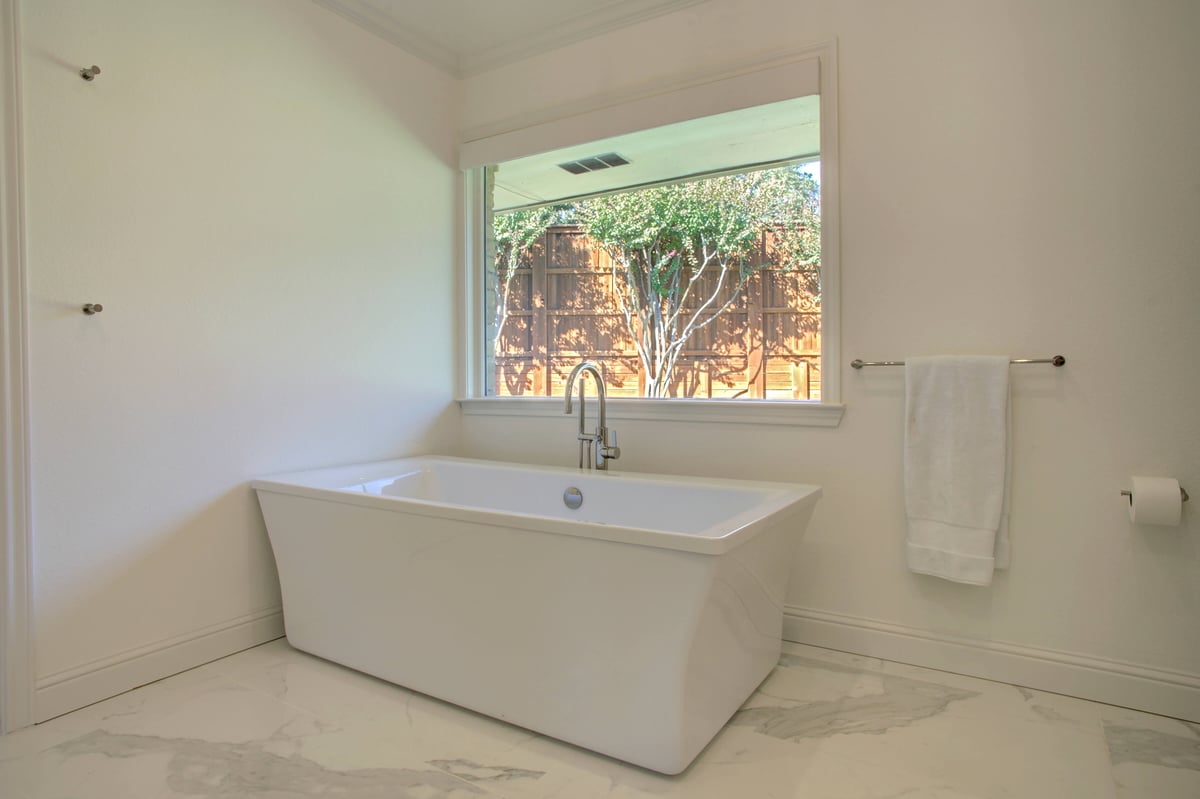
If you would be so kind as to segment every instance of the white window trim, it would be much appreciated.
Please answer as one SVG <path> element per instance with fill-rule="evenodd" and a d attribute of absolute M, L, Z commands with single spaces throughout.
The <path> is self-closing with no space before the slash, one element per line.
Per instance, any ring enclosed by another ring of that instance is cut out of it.
<path fill-rule="evenodd" d="M 818 402 L 765 400 L 661 398 L 636 398 L 618 397 L 609 399 L 606 406 L 608 419 L 717 423 L 788 425 L 834 427 L 838 425 L 844 412 L 844 405 Z M 561 416 L 564 412 L 564 399 L 560 397 L 479 397 L 459 399 L 459 403 L 465 415 L 517 417 L 546 417 Z"/>
<path fill-rule="evenodd" d="M 821 142 L 822 276 L 822 400 L 816 401 L 612 398 L 608 406 L 609 418 L 717 423 L 778 424 L 831 427 L 838 425 L 846 408 L 841 403 L 840 245 L 839 157 L 837 121 L 837 49 L 833 41 L 704 77 L 702 81 L 677 82 L 649 91 L 644 89 L 617 102 L 608 96 L 591 108 L 573 107 L 569 114 L 534 125 L 529 131 L 535 140 L 562 142 L 558 134 L 581 127 L 577 124 L 602 108 L 645 105 L 647 98 L 694 97 L 699 88 L 712 97 L 738 95 L 732 88 L 745 86 L 747 77 L 770 74 L 787 74 L 787 66 L 816 62 L 819 79 Z M 465 415 L 543 417 L 563 414 L 561 397 L 484 397 L 483 299 L 484 273 L 484 182 L 481 153 L 492 155 L 496 148 L 483 137 L 465 142 L 462 163 L 465 168 L 463 315 L 463 361 L 458 402 Z M 508 152 L 521 137 L 521 131 L 507 130 L 492 137 Z M 811 89 L 799 88 L 796 97 L 811 93 Z M 709 108 L 706 115 L 730 109 Z M 547 138 L 546 129 L 559 132 Z"/>

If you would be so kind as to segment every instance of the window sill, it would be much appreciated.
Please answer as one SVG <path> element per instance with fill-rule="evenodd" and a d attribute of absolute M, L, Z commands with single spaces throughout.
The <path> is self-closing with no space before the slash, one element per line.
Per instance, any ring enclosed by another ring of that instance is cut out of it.
<path fill-rule="evenodd" d="M 631 398 L 613 398 L 606 403 L 608 419 L 716 423 L 832 427 L 838 426 L 846 408 L 841 404 L 795 401 L 653 399 Z M 551 417 L 563 415 L 564 400 L 556 397 L 487 397 L 483 398 L 464 398 L 457 400 L 464 415 L 520 417 Z"/>

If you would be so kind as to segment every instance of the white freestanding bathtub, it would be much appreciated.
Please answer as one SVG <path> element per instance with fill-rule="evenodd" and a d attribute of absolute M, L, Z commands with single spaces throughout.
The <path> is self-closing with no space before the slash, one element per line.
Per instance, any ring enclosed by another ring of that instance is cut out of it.
<path fill-rule="evenodd" d="M 298 649 L 529 729 L 663 773 L 679 773 L 691 762 L 772 669 L 780 654 L 784 593 L 797 544 L 821 491 L 815 486 L 576 470 L 428 456 L 291 474 L 254 481 L 280 574 L 287 638 Z M 583 495 L 580 508 L 567 508 L 563 493 L 573 487 Z"/>

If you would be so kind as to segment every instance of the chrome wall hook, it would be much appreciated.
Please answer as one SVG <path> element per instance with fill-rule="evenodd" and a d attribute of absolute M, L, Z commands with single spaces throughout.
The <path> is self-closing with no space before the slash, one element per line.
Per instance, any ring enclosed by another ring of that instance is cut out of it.
<path fill-rule="evenodd" d="M 79 75 L 86 81 L 93 81 L 97 75 L 101 74 L 101 68 L 95 64 L 90 67 L 84 68 L 79 71 Z"/>
<path fill-rule="evenodd" d="M 103 311 L 103 305 L 99 303 L 87 303 L 82 306 L 82 312 L 86 315 L 93 315 Z"/>

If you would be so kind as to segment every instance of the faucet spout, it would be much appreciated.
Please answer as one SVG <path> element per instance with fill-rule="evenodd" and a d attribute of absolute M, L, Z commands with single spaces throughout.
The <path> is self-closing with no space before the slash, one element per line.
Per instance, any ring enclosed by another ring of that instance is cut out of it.
<path fill-rule="evenodd" d="M 596 383 L 599 400 L 600 425 L 604 426 L 606 422 L 606 390 L 601 371 L 599 367 L 595 362 L 585 361 L 576 366 L 569 375 L 566 386 L 565 395 L 565 413 L 570 414 L 572 410 L 572 392 L 576 379 L 584 372 L 590 373 Z M 581 407 L 580 415 L 581 425 L 584 413 L 583 403 L 584 399 L 584 381 L 580 380 L 579 396 Z"/>

